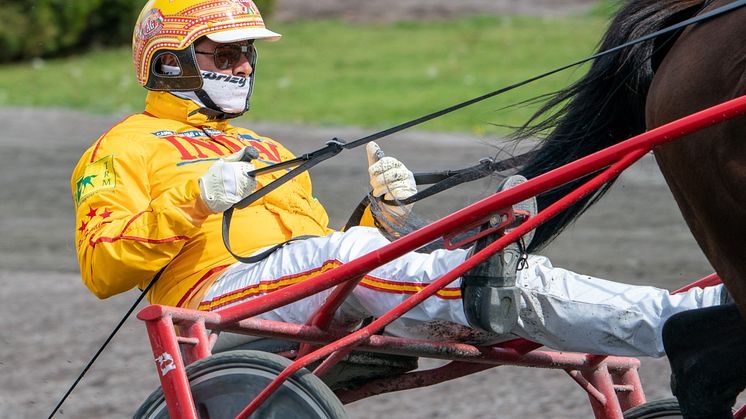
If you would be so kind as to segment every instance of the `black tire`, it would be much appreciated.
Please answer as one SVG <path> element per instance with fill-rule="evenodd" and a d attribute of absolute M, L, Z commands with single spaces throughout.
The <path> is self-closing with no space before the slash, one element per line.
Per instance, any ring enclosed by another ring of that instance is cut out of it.
<path fill-rule="evenodd" d="M 672 419 L 683 418 L 678 402 L 675 398 L 649 402 L 635 407 L 624 412 L 624 419 L 645 419 L 668 418 Z"/>
<path fill-rule="evenodd" d="M 245 408 L 251 400 L 291 363 L 288 359 L 277 355 L 258 351 L 232 351 L 214 355 L 187 366 L 187 375 L 199 417 L 212 419 L 233 418 Z M 340 401 L 328 387 L 316 376 L 303 368 L 287 380 L 278 391 L 267 400 L 251 418 L 263 418 L 343 419 L 347 417 Z M 137 419 L 164 419 L 169 417 L 162 389 L 159 388 L 151 394 L 133 416 Z"/>

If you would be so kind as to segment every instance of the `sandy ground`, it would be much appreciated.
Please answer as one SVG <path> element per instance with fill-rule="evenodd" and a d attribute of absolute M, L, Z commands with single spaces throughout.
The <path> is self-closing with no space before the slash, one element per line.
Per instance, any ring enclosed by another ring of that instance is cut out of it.
<path fill-rule="evenodd" d="M 73 211 L 68 179 L 76 160 L 86 147 L 120 117 L 92 116 L 63 110 L 0 109 L 0 117 L 5 123 L 0 139 L 0 284 L 0 315 L 6 326 L 0 329 L 0 418 L 45 417 L 135 298 L 133 292 L 100 302 L 83 287 L 77 271 L 73 241 Z M 611 194 L 587 215 L 546 253 L 559 265 L 585 273 L 627 282 L 674 288 L 711 272 L 683 223 L 652 159 L 647 157 L 623 176 Z M 390 417 L 422 418 L 533 417 L 571 418 L 592 417 L 585 395 L 563 372 L 504 367 L 433 387 L 371 398 L 348 406 L 351 418 Z M 144 327 L 137 319 L 131 319 L 65 405 L 61 418 L 129 417 L 157 383 Z M 400 157 L 415 171 L 463 167 L 495 152 L 493 140 L 462 135 L 409 132 L 380 142 L 388 154 Z M 318 198 L 329 207 L 333 225 L 341 225 L 366 189 L 364 154 L 357 151 L 347 152 L 313 170 Z M 366 132 L 355 129 L 323 129 L 242 122 L 262 133 L 285 141 L 292 151 L 303 152 L 314 149 L 333 136 L 351 140 Z M 448 213 L 491 192 L 495 178 L 452 192 L 436 201 L 417 204 L 421 211 L 435 215 Z M 669 396 L 666 360 L 645 360 L 641 372 L 649 400 Z"/>
<path fill-rule="evenodd" d="M 0 332 L 0 418 L 45 418 L 137 295 L 132 292 L 100 302 L 80 283 L 73 243 L 74 220 L 68 176 L 81 153 L 121 116 L 92 116 L 64 110 L 0 109 L 0 120 L 4 121 L 0 136 L 0 317 L 5 322 Z M 712 272 L 687 230 L 650 156 L 624 174 L 612 193 L 586 215 L 546 252 L 558 266 L 623 282 L 674 288 Z M 585 394 L 563 372 L 509 367 L 503 367 L 442 385 L 376 397 L 347 406 L 351 418 L 474 418 L 489 417 L 522 418 L 546 417 L 566 419 L 592 416 Z M 129 416 L 158 384 L 143 324 L 131 318 L 65 405 L 58 417 L 81 418 L 120 418 Z M 498 13 L 567 14 L 588 6 L 592 0 L 473 0 L 451 1 L 380 0 L 375 2 L 356 0 L 281 0 L 276 16 L 281 19 L 334 15 L 349 20 L 391 20 L 408 17 L 435 18 L 461 13 Z M 411 132 L 381 142 L 387 153 L 401 158 L 415 171 L 464 167 L 496 152 L 493 139 Z M 365 160 L 362 152 L 354 151 L 327 162 L 313 171 L 318 196 L 331 212 L 332 224 L 340 227 L 366 189 Z M 334 136 L 352 140 L 365 132 L 354 129 L 323 129 L 242 122 L 263 134 L 280 139 L 296 152 L 312 151 Z M 437 216 L 462 207 L 492 192 L 495 178 L 418 205 L 420 211 Z M 670 397 L 666 360 L 643 360 L 642 379 L 649 400 Z"/>

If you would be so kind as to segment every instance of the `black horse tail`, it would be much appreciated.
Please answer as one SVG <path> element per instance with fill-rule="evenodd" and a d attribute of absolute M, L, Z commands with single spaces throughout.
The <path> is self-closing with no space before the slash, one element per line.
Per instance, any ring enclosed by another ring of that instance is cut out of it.
<path fill-rule="evenodd" d="M 537 149 L 538 153 L 519 172 L 528 178 L 532 178 L 645 131 L 645 101 L 652 80 L 655 67 L 673 42 L 673 36 L 638 44 L 617 53 L 606 55 L 595 60 L 586 75 L 568 88 L 552 94 L 547 102 L 513 137 L 520 139 L 536 138 L 548 133 Z M 706 4 L 709 0 L 629 0 L 614 18 L 598 49 L 603 51 L 636 39 L 693 16 Z M 543 248 L 611 188 L 610 182 L 593 194 L 583 199 L 539 227 L 528 249 L 529 253 Z M 552 190 L 538 197 L 539 210 L 544 209 L 577 187 L 585 178 Z"/>

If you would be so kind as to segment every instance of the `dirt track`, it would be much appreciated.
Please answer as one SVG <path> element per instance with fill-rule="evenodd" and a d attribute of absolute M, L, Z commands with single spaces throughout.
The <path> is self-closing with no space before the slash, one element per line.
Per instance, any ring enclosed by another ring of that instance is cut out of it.
<path fill-rule="evenodd" d="M 0 331 L 0 418 L 44 418 L 137 295 L 133 292 L 104 301 L 97 301 L 81 284 L 74 255 L 72 202 L 68 179 L 78 157 L 91 142 L 119 119 L 59 110 L 0 109 L 0 119 L 5 122 L 0 137 L 0 299 L 0 315 L 6 325 Z M 647 158 L 624 175 L 614 191 L 546 252 L 558 266 L 619 281 L 675 288 L 712 271 L 688 233 L 651 158 Z M 377 397 L 347 406 L 351 417 L 462 418 L 498 417 L 511 418 L 571 418 L 592 417 L 585 394 L 562 372 L 503 367 L 439 386 Z M 65 405 L 60 417 L 78 418 L 129 417 L 157 383 L 144 327 L 132 318 Z M 586 0 L 421 1 L 408 0 L 371 2 L 331 0 L 282 0 L 277 18 L 291 18 L 300 15 L 298 7 L 307 7 L 308 16 L 334 15 L 353 20 L 389 20 L 400 16 L 439 17 L 455 13 L 491 12 L 564 13 L 592 3 Z M 437 135 L 412 132 L 381 142 L 387 153 L 401 158 L 415 171 L 462 167 L 494 152 L 489 140 L 460 135 Z M 364 155 L 351 151 L 313 170 L 317 197 L 328 206 L 334 227 L 341 225 L 366 187 Z M 364 132 L 353 129 L 321 129 L 242 122 L 263 134 L 280 139 L 296 152 L 311 151 L 333 136 L 352 140 Z M 495 180 L 454 192 L 434 203 L 417 204 L 422 212 L 444 215 L 493 191 Z M 645 360 L 641 372 L 649 400 L 670 397 L 666 360 Z"/>

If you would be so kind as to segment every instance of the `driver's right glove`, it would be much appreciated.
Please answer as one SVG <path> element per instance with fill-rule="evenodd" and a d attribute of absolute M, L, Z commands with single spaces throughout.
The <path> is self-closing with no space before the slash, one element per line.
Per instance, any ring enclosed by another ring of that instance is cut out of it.
<path fill-rule="evenodd" d="M 248 174 L 256 168 L 252 164 L 242 160 L 246 149 L 242 149 L 238 152 L 215 162 L 199 180 L 201 198 L 209 209 L 214 213 L 222 213 L 252 193 L 256 188 L 257 184 L 256 179 Z"/>

